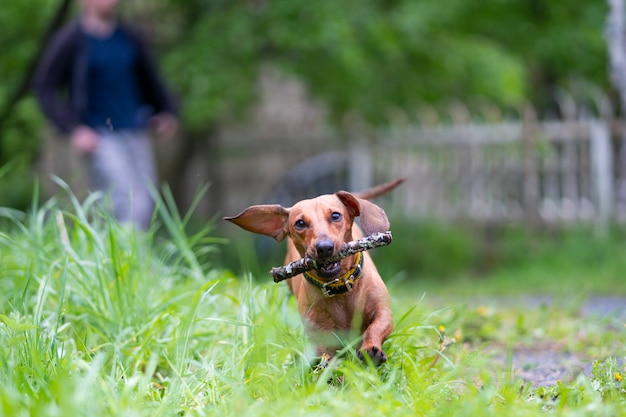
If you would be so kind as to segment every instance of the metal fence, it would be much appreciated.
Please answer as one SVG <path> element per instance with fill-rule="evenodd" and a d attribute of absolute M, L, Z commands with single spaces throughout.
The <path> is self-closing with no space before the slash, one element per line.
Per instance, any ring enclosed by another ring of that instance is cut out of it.
<path fill-rule="evenodd" d="M 378 151 L 382 158 L 373 158 L 389 167 L 377 166 L 378 170 L 388 170 L 390 176 L 405 175 L 411 179 L 411 186 L 397 192 L 401 209 L 407 215 L 465 218 L 484 221 L 496 221 L 514 219 L 540 219 L 548 221 L 559 221 L 601 219 L 605 221 L 612 215 L 614 197 L 612 148 L 608 125 L 600 120 L 589 119 L 573 121 L 545 121 L 528 124 L 521 122 L 511 122 L 494 125 L 441 126 L 433 128 L 421 128 L 395 132 L 384 140 L 385 148 Z"/>
<path fill-rule="evenodd" d="M 219 157 L 222 180 L 228 184 L 224 189 L 221 211 L 233 213 L 251 204 L 275 202 L 288 205 L 299 199 L 344 188 L 356 190 L 400 176 L 407 177 L 407 183 L 392 193 L 384 206 L 390 211 L 412 217 L 437 217 L 447 219 L 467 219 L 490 222 L 521 220 L 556 222 L 593 221 L 603 225 L 617 216 L 617 192 L 621 170 L 618 161 L 620 139 L 613 133 L 621 127 L 616 121 L 583 111 L 570 111 L 566 117 L 539 120 L 531 109 L 527 109 L 517 118 L 493 122 L 473 121 L 409 124 L 376 131 L 362 129 L 345 137 L 330 134 L 311 136 L 294 132 L 288 135 L 256 135 L 252 132 L 222 136 Z"/>

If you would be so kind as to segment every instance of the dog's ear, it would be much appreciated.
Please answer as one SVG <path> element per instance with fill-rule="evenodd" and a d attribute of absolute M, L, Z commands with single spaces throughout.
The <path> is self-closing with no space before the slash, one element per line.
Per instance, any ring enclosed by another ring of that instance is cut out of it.
<path fill-rule="evenodd" d="M 365 234 L 369 235 L 380 232 L 380 233 L 388 231 L 390 226 L 387 216 L 384 210 L 370 201 L 359 198 L 348 192 L 344 191 L 340 191 L 335 194 L 342 202 L 346 207 L 353 217 L 360 216 L 361 225 Z"/>
<path fill-rule="evenodd" d="M 224 219 L 233 223 L 248 231 L 269 236 L 280 242 L 284 240 L 288 233 L 288 221 L 289 211 L 285 208 L 279 205 L 257 205 L 249 207 L 238 215 L 233 217 L 224 217 Z"/>

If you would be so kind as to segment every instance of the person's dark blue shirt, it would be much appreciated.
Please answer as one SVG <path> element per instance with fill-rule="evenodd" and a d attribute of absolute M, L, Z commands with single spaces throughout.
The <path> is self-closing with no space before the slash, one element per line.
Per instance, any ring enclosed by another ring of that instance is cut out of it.
<path fill-rule="evenodd" d="M 138 85 L 136 66 L 138 59 L 138 49 L 129 37 L 121 30 L 117 29 L 111 36 L 104 38 L 88 36 L 88 65 L 87 96 L 88 100 L 87 113 L 87 122 L 92 128 L 123 129 L 144 128 L 150 113 L 142 103 Z"/>

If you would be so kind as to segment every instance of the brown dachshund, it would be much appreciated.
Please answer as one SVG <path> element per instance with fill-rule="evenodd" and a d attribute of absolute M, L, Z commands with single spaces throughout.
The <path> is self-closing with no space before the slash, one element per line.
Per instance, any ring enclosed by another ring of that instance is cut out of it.
<path fill-rule="evenodd" d="M 331 358 L 341 346 L 341 339 L 362 335 L 362 345 L 358 352 L 362 360 L 367 354 L 373 363 L 380 364 L 386 361 L 386 356 L 381 347 L 393 328 L 392 314 L 388 291 L 369 254 L 362 252 L 291 278 L 288 284 L 298 301 L 298 309 L 305 326 L 305 331 L 316 347 L 318 355 L 322 358 Z M 237 216 L 224 218 L 248 231 L 270 236 L 280 242 L 288 238 L 285 264 L 300 259 L 306 255 L 323 264 L 324 259 L 331 257 L 347 242 L 378 232 L 389 231 L 389 222 L 383 209 L 368 200 L 388 192 L 405 180 L 399 179 L 355 194 L 344 191 L 300 201 L 290 208 L 277 205 L 257 205 L 249 207 Z M 358 216 L 363 232 L 353 220 Z"/>

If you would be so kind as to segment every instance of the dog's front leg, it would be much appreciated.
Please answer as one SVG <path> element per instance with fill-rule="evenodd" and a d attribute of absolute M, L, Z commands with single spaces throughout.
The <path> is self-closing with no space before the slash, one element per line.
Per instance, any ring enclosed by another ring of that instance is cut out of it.
<path fill-rule="evenodd" d="M 371 315 L 371 320 L 363 332 L 363 342 L 358 354 L 362 360 L 366 360 L 365 355 L 369 356 L 371 362 L 377 366 L 387 361 L 386 355 L 382 348 L 382 344 L 392 331 L 393 327 L 393 321 L 392 314 L 389 308 L 385 306 L 379 306 Z"/>

